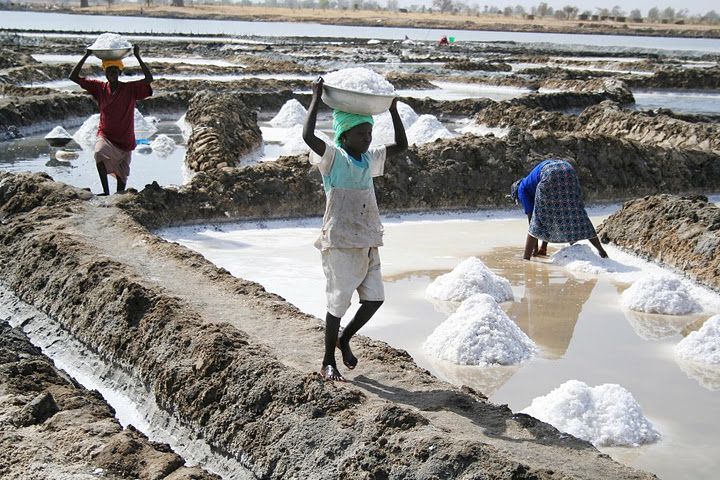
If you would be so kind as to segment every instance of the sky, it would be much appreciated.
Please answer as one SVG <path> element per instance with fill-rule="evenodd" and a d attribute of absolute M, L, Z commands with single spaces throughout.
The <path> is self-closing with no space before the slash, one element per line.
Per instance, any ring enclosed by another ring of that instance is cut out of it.
<path fill-rule="evenodd" d="M 686 8 L 690 14 L 704 14 L 711 10 L 720 13 L 720 2 L 716 0 L 591 0 L 544 0 L 548 5 L 556 9 L 569 5 L 578 7 L 581 12 L 587 10 L 593 12 L 598 8 L 606 8 L 610 10 L 616 5 L 629 14 L 632 9 L 639 9 L 645 16 L 650 8 L 657 7 L 662 11 L 668 6 L 678 11 Z M 487 5 L 501 7 L 521 5 L 527 10 L 539 4 L 543 0 L 458 0 L 469 5 L 476 4 L 480 6 Z M 417 4 L 431 5 L 433 0 L 399 0 L 400 4 L 408 5 Z M 385 2 L 379 1 L 381 5 Z"/>

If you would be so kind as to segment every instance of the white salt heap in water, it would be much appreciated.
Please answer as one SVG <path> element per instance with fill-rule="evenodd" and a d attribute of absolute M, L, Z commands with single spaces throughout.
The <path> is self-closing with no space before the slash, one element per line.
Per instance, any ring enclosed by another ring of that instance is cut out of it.
<path fill-rule="evenodd" d="M 294 125 L 288 132 L 286 136 L 286 141 L 282 146 L 280 155 L 294 155 L 309 151 L 309 148 L 302 138 L 303 126 L 301 125 Z M 316 136 L 320 137 L 317 131 Z"/>
<path fill-rule="evenodd" d="M 692 332 L 675 346 L 675 353 L 681 358 L 695 362 L 713 365 L 720 365 L 720 315 L 715 315 L 705 321 L 702 327 L 697 331 Z"/>
<path fill-rule="evenodd" d="M 369 69 L 361 67 L 343 69 L 329 73 L 324 76 L 324 83 L 328 85 L 343 89 L 372 94 L 385 95 L 390 95 L 394 94 L 395 90 L 392 84 L 387 81 L 384 77 Z"/>
<path fill-rule="evenodd" d="M 131 48 L 132 46 L 128 41 L 118 34 L 114 33 L 104 33 L 99 36 L 95 41 L 89 48 L 92 49 L 102 50 L 107 49 L 116 49 Z"/>
<path fill-rule="evenodd" d="M 560 430 L 592 443 L 596 446 L 637 446 L 641 444 L 656 442 L 660 436 L 651 423 L 645 418 L 639 405 L 630 392 L 616 384 L 605 384 L 595 387 L 590 387 L 585 383 L 571 379 L 546 395 L 535 399 L 522 413 L 528 414 L 552 425 Z"/>
<path fill-rule="evenodd" d="M 164 134 L 160 134 L 151 141 L 150 146 L 152 151 L 156 153 L 159 157 L 166 157 L 170 155 L 176 148 L 176 144 L 174 140 L 168 136 Z"/>
<path fill-rule="evenodd" d="M 632 310 L 641 312 L 674 315 L 683 315 L 699 311 L 701 307 L 691 295 L 687 287 L 677 278 L 672 275 L 656 275 L 644 276 L 633 283 L 621 296 L 621 302 L 623 306 Z"/>
<path fill-rule="evenodd" d="M 490 295 L 497 302 L 512 300 L 513 296 L 512 290 L 508 280 L 495 274 L 479 259 L 475 257 L 471 257 L 458 264 L 451 272 L 439 276 L 427 287 L 426 294 L 433 298 L 446 301 L 462 301 L 477 293 L 484 293 Z"/>
<path fill-rule="evenodd" d="M 76 142 L 81 145 L 84 149 L 93 149 L 97 140 L 97 135 L 100 119 L 100 114 L 94 114 L 87 119 L 73 136 Z M 137 139 L 145 139 L 150 137 L 157 131 L 157 127 L 152 122 L 148 122 L 137 109 L 135 109 L 134 116 L 135 135 Z"/>
<path fill-rule="evenodd" d="M 72 136 L 61 126 L 56 126 L 55 128 L 48 133 L 48 134 L 44 137 L 48 139 L 65 138 L 72 138 Z"/>
<path fill-rule="evenodd" d="M 184 141 L 187 142 L 192 134 L 192 125 L 187 121 L 186 117 L 186 113 L 182 113 L 184 114 L 177 120 L 176 125 L 180 128 Z"/>
<path fill-rule="evenodd" d="M 374 116 L 374 124 L 372 132 L 373 138 L 372 145 L 382 145 L 394 143 L 394 127 L 392 122 L 392 118 L 389 112 L 385 112 L 381 114 Z M 397 109 L 403 125 L 406 130 L 415 123 L 419 116 L 410 106 L 403 102 L 397 102 Z"/>
<path fill-rule="evenodd" d="M 433 115 L 425 114 L 419 117 L 410 128 L 406 130 L 407 139 L 410 145 L 418 145 L 431 142 L 441 138 L 451 138 L 455 136 Z"/>
<path fill-rule="evenodd" d="M 490 295 L 477 293 L 460 304 L 457 311 L 435 329 L 425 341 L 423 348 L 428 355 L 457 364 L 485 366 L 496 364 L 505 365 L 517 364 L 531 357 L 538 350 L 532 340 L 511 320 Z"/>
<path fill-rule="evenodd" d="M 284 128 L 294 127 L 296 125 L 302 125 L 304 122 L 307 115 L 307 111 L 300 102 L 294 99 L 291 99 L 284 104 L 276 116 L 269 122 L 273 127 Z"/>
<path fill-rule="evenodd" d="M 553 254 L 550 260 L 553 264 L 564 267 L 569 271 L 579 273 L 598 274 L 616 272 L 626 272 L 634 270 L 634 268 L 624 265 L 610 258 L 601 258 L 589 245 L 577 243 L 567 247 L 565 247 Z"/>

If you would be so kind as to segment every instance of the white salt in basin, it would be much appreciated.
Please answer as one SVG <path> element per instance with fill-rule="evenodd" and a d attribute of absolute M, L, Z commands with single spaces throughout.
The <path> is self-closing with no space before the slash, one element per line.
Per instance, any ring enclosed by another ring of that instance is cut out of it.
<path fill-rule="evenodd" d="M 688 289 L 680 279 L 674 276 L 662 274 L 660 275 L 647 275 L 634 282 L 621 296 L 621 302 L 623 306 L 635 311 L 671 315 L 684 315 L 702 310 L 700 306 L 690 293 Z"/>
<path fill-rule="evenodd" d="M 458 302 L 478 293 L 488 294 L 497 302 L 503 302 L 513 299 L 513 294 L 509 281 L 495 274 L 477 257 L 471 257 L 458 264 L 451 272 L 439 276 L 427 287 L 426 294 L 430 297 L 441 300 Z"/>
<path fill-rule="evenodd" d="M 300 102 L 294 99 L 291 99 L 284 104 L 276 116 L 269 122 L 273 127 L 282 128 L 288 128 L 303 124 L 307 115 L 307 111 Z"/>
<path fill-rule="evenodd" d="M 120 35 L 115 33 L 102 33 L 89 48 L 92 50 L 106 50 L 119 49 L 132 48 L 132 45 Z"/>
<path fill-rule="evenodd" d="M 692 332 L 675 346 L 675 353 L 681 358 L 691 361 L 704 364 L 720 366 L 720 315 L 715 315 L 705 321 L 701 328 L 697 331 Z"/>
<path fill-rule="evenodd" d="M 395 91 L 394 86 L 382 76 L 372 70 L 361 67 L 343 69 L 329 73 L 324 76 L 324 84 L 341 89 L 376 95 L 394 95 Z"/>
<path fill-rule="evenodd" d="M 476 294 L 461 303 L 457 311 L 435 329 L 424 343 L 423 349 L 430 356 L 457 364 L 485 366 L 490 365 L 513 365 L 528 359 L 538 350 L 534 343 L 505 313 L 489 294 Z"/>
<path fill-rule="evenodd" d="M 569 380 L 548 394 L 534 399 L 529 407 L 525 408 L 522 412 L 551 424 L 560 430 L 592 443 L 596 446 L 636 446 L 657 441 L 661 436 L 645 417 L 639 405 L 630 392 L 616 384 L 604 384 L 592 388 L 583 382 L 576 380 Z"/>
<path fill-rule="evenodd" d="M 66 138 L 70 139 L 73 137 L 61 126 L 56 126 L 44 137 L 47 139 L 66 139 Z"/>

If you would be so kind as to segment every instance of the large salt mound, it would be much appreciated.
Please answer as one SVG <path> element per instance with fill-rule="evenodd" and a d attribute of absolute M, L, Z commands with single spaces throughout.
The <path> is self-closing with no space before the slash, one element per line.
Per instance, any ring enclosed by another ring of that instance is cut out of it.
<path fill-rule="evenodd" d="M 592 388 L 580 381 L 570 380 L 546 395 L 534 399 L 529 407 L 521 411 L 548 423 L 562 431 L 590 442 L 597 446 L 637 446 L 641 444 L 656 442 L 661 436 L 644 416 L 638 403 L 627 390 L 616 384 L 605 384 Z"/>
<path fill-rule="evenodd" d="M 687 288 L 678 278 L 668 275 L 653 275 L 643 277 L 634 282 L 621 296 L 621 302 L 623 306 L 632 310 L 641 312 L 674 315 L 683 315 L 699 311 L 701 307 L 691 295 Z"/>
<path fill-rule="evenodd" d="M 484 293 L 490 295 L 497 302 L 509 301 L 513 299 L 512 289 L 508 280 L 495 274 L 479 259 L 475 257 L 471 257 L 458 264 L 451 272 L 439 276 L 427 287 L 426 294 L 433 298 L 446 301 L 462 301 L 477 293 Z"/>
<path fill-rule="evenodd" d="M 324 76 L 324 83 L 328 85 L 343 89 L 372 94 L 386 95 L 390 95 L 394 94 L 395 90 L 392 84 L 387 81 L 384 77 L 369 69 L 361 67 L 343 69 L 329 73 Z"/>
<path fill-rule="evenodd" d="M 417 145 L 432 142 L 438 139 L 445 138 L 451 138 L 455 136 L 433 115 L 425 114 L 420 116 L 406 132 L 409 145 Z"/>
<path fill-rule="evenodd" d="M 296 125 L 303 124 L 307 115 L 307 110 L 295 99 L 291 99 L 284 104 L 276 116 L 269 122 L 273 127 L 284 128 L 294 127 Z"/>
<path fill-rule="evenodd" d="M 531 357 L 538 350 L 535 345 L 505 313 L 489 294 L 477 294 L 462 302 L 457 311 L 435 329 L 426 340 L 423 346 L 424 351 L 430 356 L 457 364 L 485 366 L 492 365 L 510 365 L 519 363 Z"/>
<path fill-rule="evenodd" d="M 702 327 L 698 330 L 692 332 L 675 346 L 675 352 L 681 358 L 695 362 L 713 365 L 720 365 L 720 315 L 715 315 L 705 321 Z"/>
<path fill-rule="evenodd" d="M 382 145 L 394 143 L 394 127 L 392 122 L 392 118 L 389 112 L 385 112 L 374 117 L 373 136 L 373 145 Z M 408 105 L 402 102 L 398 102 L 397 107 L 399 115 L 406 130 L 412 126 L 420 116 Z"/>
<path fill-rule="evenodd" d="M 154 138 L 150 144 L 152 151 L 156 153 L 160 157 L 166 157 L 170 155 L 176 148 L 176 144 L 174 140 L 165 134 L 161 134 Z"/>
<path fill-rule="evenodd" d="M 92 49 L 96 49 L 100 50 L 105 49 L 116 49 L 131 48 L 132 46 L 128 41 L 118 34 L 114 33 L 104 33 L 99 36 L 95 41 L 89 48 Z"/>
<path fill-rule="evenodd" d="M 48 139 L 65 138 L 72 138 L 72 136 L 61 126 L 56 126 L 44 137 Z"/>

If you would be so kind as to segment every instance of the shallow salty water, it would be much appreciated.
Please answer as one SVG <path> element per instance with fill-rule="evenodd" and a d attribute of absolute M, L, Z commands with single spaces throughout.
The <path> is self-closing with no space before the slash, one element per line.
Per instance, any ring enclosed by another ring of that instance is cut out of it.
<path fill-rule="evenodd" d="M 664 437 L 656 444 L 633 448 L 602 448 L 620 461 L 658 474 L 662 478 L 711 479 L 718 465 L 720 420 L 720 379 L 702 378 L 675 359 L 671 348 L 701 320 L 720 311 L 720 298 L 707 292 L 706 311 L 701 315 L 678 317 L 633 314 L 620 308 L 619 295 L 628 284 L 606 275 L 573 274 L 561 267 L 541 261 L 526 262 L 520 259 L 527 223 L 517 212 L 482 212 L 462 215 L 431 215 L 385 218 L 385 245 L 381 250 L 387 300 L 377 315 L 360 333 L 408 351 L 422 367 L 455 384 L 467 384 L 487 393 L 493 402 L 509 404 L 515 412 L 528 406 L 533 398 L 544 395 L 571 378 L 593 385 L 619 383 L 634 395 L 646 415 Z M 449 316 L 448 304 L 435 304 L 424 296 L 425 287 L 438 275 L 447 272 L 465 258 L 475 255 L 511 282 L 516 300 L 502 304 L 508 315 L 542 348 L 539 357 L 518 366 L 485 368 L 458 366 L 428 358 L 420 347 L 429 334 Z M 165 238 L 190 247 L 237 276 L 257 281 L 310 314 L 324 318 L 324 280 L 318 252 L 312 245 L 319 229 L 319 218 L 290 222 L 256 222 L 230 225 L 185 227 L 158 232 Z M 610 256 L 627 266 L 626 278 L 653 267 L 610 247 Z M 593 220 L 596 225 L 609 210 L 594 210 Z"/>
<path fill-rule="evenodd" d="M 13 172 L 43 172 L 49 174 L 54 180 L 81 188 L 90 188 L 92 192 L 97 193 L 102 191 L 95 164 L 93 151 L 82 148 L 74 141 L 61 150 L 69 150 L 77 153 L 77 158 L 55 161 L 58 148 L 49 147 L 43 136 L 53 127 L 49 126 L 45 131 L 19 139 L 0 143 L 0 171 Z M 140 190 L 146 185 L 156 181 L 162 186 L 173 185 L 182 185 L 186 179 L 184 160 L 186 148 L 179 128 L 174 121 L 160 120 L 157 125 L 157 134 L 166 134 L 176 142 L 176 149 L 167 156 L 160 156 L 154 152 L 148 151 L 147 146 L 139 146 L 133 153 L 131 164 L 131 172 L 127 186 Z M 115 179 L 109 176 L 109 184 L 111 192 L 115 191 Z M 66 128 L 72 136 L 78 128 Z"/>

